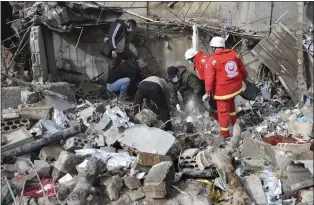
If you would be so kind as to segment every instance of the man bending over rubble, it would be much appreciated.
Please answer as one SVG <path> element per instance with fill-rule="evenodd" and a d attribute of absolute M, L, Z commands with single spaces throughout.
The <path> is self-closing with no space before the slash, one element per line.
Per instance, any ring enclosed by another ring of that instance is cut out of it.
<path fill-rule="evenodd" d="M 128 44 L 130 40 L 128 37 L 129 37 L 129 33 L 133 32 L 133 31 L 136 27 L 137 24 L 135 20 L 131 19 L 130 19 L 125 22 L 121 20 L 117 20 L 111 24 L 109 29 L 108 34 L 110 49 L 112 53 L 113 62 L 112 64 L 112 68 L 116 67 L 121 63 L 122 59 L 127 60 L 131 58 L 137 58 L 137 56 L 128 48 Z"/>
<path fill-rule="evenodd" d="M 159 118 L 164 122 L 170 120 L 169 105 L 170 107 L 170 97 L 169 88 L 167 82 L 163 79 L 156 76 L 151 76 L 141 81 L 138 87 L 138 89 L 135 95 L 135 105 L 141 105 L 142 102 L 144 98 L 153 101 L 156 105 L 159 111 L 160 112 L 155 114 L 159 114 Z M 165 130 L 170 130 L 171 128 L 171 123 L 170 121 L 166 123 Z"/>
<path fill-rule="evenodd" d="M 118 101 L 121 103 L 125 104 L 129 104 L 128 99 L 129 101 L 128 95 L 127 95 L 129 87 L 132 86 L 136 85 L 141 79 L 142 81 L 141 69 L 148 65 L 144 59 L 140 59 L 136 60 L 132 58 L 128 60 L 121 63 L 117 68 L 110 71 L 108 75 L 107 82 L 107 90 L 111 92 L 118 93 L 119 93 Z"/>
<path fill-rule="evenodd" d="M 196 100 L 201 102 L 201 97 L 203 93 L 204 95 L 204 89 L 200 81 L 197 76 L 192 73 L 193 72 L 188 71 L 186 67 L 182 66 L 174 67 L 176 66 L 171 66 L 167 68 L 168 78 L 171 83 L 170 84 L 170 96 L 171 98 L 174 102 L 178 111 L 181 112 L 181 108 L 179 100 L 178 101 L 177 91 L 179 91 L 182 96 L 184 104 L 186 104 L 188 100 L 192 97 L 195 97 Z"/>
<path fill-rule="evenodd" d="M 220 134 L 223 139 L 228 140 L 230 139 L 229 134 L 229 123 L 234 125 L 237 119 L 236 115 L 234 98 L 242 92 L 242 81 L 246 80 L 248 75 L 243 63 L 236 52 L 229 49 L 225 49 L 225 40 L 221 37 L 215 37 L 211 40 L 210 45 L 215 52 L 211 55 L 207 55 L 202 52 L 198 52 L 193 49 L 186 50 L 186 59 L 194 63 L 194 67 L 196 68 L 200 78 L 205 80 L 205 95 L 201 98 L 204 102 L 213 97 L 217 102 L 218 114 L 218 119 L 221 129 Z M 194 54 L 188 57 L 188 54 Z"/>

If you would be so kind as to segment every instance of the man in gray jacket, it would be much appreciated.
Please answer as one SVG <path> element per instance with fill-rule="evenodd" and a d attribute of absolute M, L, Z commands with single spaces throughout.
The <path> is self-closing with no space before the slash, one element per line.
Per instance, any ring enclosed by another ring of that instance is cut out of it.
<path fill-rule="evenodd" d="M 170 118 L 169 108 L 170 104 L 170 95 L 169 88 L 167 82 L 163 79 L 156 76 L 151 76 L 141 81 L 138 87 L 138 89 L 135 95 L 135 105 L 141 105 L 142 102 L 144 98 L 153 101 L 156 105 L 160 113 L 155 114 L 159 114 L 159 118 L 164 122 L 168 121 Z M 167 130 L 171 129 L 171 122 L 167 122 L 165 128 Z"/>

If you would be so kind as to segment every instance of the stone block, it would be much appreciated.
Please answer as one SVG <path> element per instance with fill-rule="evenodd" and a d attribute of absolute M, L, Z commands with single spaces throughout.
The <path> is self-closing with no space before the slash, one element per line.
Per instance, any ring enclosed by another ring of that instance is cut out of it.
<path fill-rule="evenodd" d="M 139 179 L 138 180 L 136 176 L 126 176 L 123 178 L 125 186 L 130 190 L 138 189 L 141 185 L 141 183 Z"/>
<path fill-rule="evenodd" d="M 32 135 L 25 127 L 21 127 L 21 128 L 5 136 L 7 139 L 7 141 L 5 145 L 1 147 L 1 152 L 4 152 L 12 149 L 23 145 L 34 141 L 35 140 Z"/>
<path fill-rule="evenodd" d="M 124 133 L 123 144 L 124 144 L 132 148 L 134 148 L 141 152 L 156 153 L 162 155 L 169 155 L 171 151 L 171 149 L 175 141 L 175 139 L 173 135 L 167 132 L 157 128 L 153 127 L 149 127 L 145 125 L 136 125 L 124 131 Z"/>
<path fill-rule="evenodd" d="M 20 114 L 18 109 L 14 109 L 8 108 L 10 109 L 3 109 L 2 112 L 2 119 L 15 119 L 20 117 Z"/>
<path fill-rule="evenodd" d="M 62 151 L 59 156 L 57 161 L 54 163 L 54 167 L 52 173 L 52 175 L 53 179 L 57 181 L 58 179 L 62 177 L 68 173 L 72 175 L 77 173 L 76 166 L 77 165 L 83 161 L 82 159 L 75 157 L 75 155 L 66 151 Z"/>
<path fill-rule="evenodd" d="M 171 158 L 168 156 L 155 154 L 143 152 L 139 152 L 137 156 L 137 158 L 133 165 L 134 169 L 137 170 L 145 172 L 148 172 L 151 168 L 151 167 L 164 161 L 171 161 Z"/>
<path fill-rule="evenodd" d="M 111 203 L 110 205 L 129 205 L 133 204 L 130 197 L 128 197 L 130 196 L 126 194 L 124 195 L 119 199 L 118 200 Z"/>
<path fill-rule="evenodd" d="M 254 203 L 258 205 L 263 205 L 267 203 L 267 201 L 265 193 L 264 193 L 262 184 L 260 178 L 256 175 L 252 174 L 252 175 L 244 177 L 243 177 L 242 181 L 247 193 Z"/>
<path fill-rule="evenodd" d="M 101 179 L 100 183 L 103 188 L 104 186 L 104 191 L 105 193 L 111 201 L 113 201 L 117 200 L 120 196 L 120 192 L 123 185 L 123 180 L 117 175 L 110 177 Z"/>
<path fill-rule="evenodd" d="M 24 105 L 19 105 L 20 112 L 20 116 L 24 118 L 35 119 L 35 120 L 44 119 L 51 119 L 52 107 L 48 105 L 42 105 L 32 104 L 26 105 L 28 104 L 22 104 Z"/>
<path fill-rule="evenodd" d="M 139 190 L 134 190 L 136 191 L 129 191 L 126 193 L 130 198 L 132 201 L 138 201 L 144 198 L 145 196 L 144 192 Z"/>
<path fill-rule="evenodd" d="M 67 139 L 64 145 L 64 149 L 67 151 L 73 151 L 78 149 L 82 149 L 87 146 L 91 147 L 91 142 L 89 140 L 76 137 L 72 137 L 68 139 Z"/>
<path fill-rule="evenodd" d="M 160 163 L 155 165 L 150 169 L 146 178 L 144 181 L 144 189 L 143 187 L 146 196 L 152 198 L 165 198 L 166 196 L 169 192 L 174 178 L 174 174 L 175 170 L 172 162 L 162 162 Z"/>
<path fill-rule="evenodd" d="M 40 150 L 39 157 L 41 160 L 45 160 L 46 162 L 50 164 L 57 160 L 61 152 L 64 151 L 64 150 L 60 144 L 55 144 L 57 145 L 51 145 L 44 147 Z"/>
<path fill-rule="evenodd" d="M 37 92 L 27 91 L 29 90 L 23 90 L 25 91 L 21 91 L 21 100 L 23 104 L 31 104 L 35 103 L 39 101 L 39 97 Z"/>

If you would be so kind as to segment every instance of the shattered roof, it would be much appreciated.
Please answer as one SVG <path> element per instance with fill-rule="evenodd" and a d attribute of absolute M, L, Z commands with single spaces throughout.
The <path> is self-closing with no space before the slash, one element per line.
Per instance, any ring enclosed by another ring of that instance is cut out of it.
<path fill-rule="evenodd" d="M 104 2 L 95 2 L 91 1 L 87 2 L 66 2 L 36 2 L 30 7 L 24 9 L 24 15 L 29 18 L 35 18 L 39 19 L 41 23 L 45 25 L 49 28 L 56 31 L 61 32 L 69 32 L 72 28 L 76 26 L 89 25 L 95 25 L 100 23 L 104 23 L 111 22 L 115 20 L 120 17 L 123 13 L 122 8 L 116 7 L 106 7 Z"/>

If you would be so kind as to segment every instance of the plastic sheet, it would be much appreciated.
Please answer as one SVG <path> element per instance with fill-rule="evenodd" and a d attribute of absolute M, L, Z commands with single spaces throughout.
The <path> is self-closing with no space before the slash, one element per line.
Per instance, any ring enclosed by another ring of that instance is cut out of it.
<path fill-rule="evenodd" d="M 282 202 L 278 196 L 282 194 L 282 188 L 280 179 L 277 178 L 272 170 L 273 170 L 273 168 L 270 164 L 270 166 L 266 166 L 264 170 L 261 172 L 260 177 L 263 183 L 263 187 L 267 200 L 267 204 L 270 205 L 278 205 L 282 204 Z"/>
<path fill-rule="evenodd" d="M 99 159 L 107 165 L 108 170 L 113 170 L 119 168 L 131 168 L 131 166 L 135 159 L 134 157 L 130 157 L 128 154 L 124 153 L 109 153 L 103 150 L 93 149 L 82 149 L 80 150 L 75 150 L 76 154 L 76 156 L 80 156 L 83 157 L 87 155 L 93 156 Z"/>
<path fill-rule="evenodd" d="M 64 129 L 67 125 L 66 117 L 63 112 L 64 111 L 62 111 L 55 109 L 54 110 L 53 119 L 55 123 L 59 126 L 63 127 Z"/>
<path fill-rule="evenodd" d="M 56 192 L 57 192 L 57 186 L 54 185 L 53 182 L 52 178 L 41 178 L 42 183 L 44 191 L 45 191 L 48 197 L 54 197 Z M 25 188 L 23 196 L 32 196 L 38 198 L 42 197 L 44 196 L 43 191 L 40 184 L 35 184 L 37 185 L 30 185 L 26 187 Z"/>

